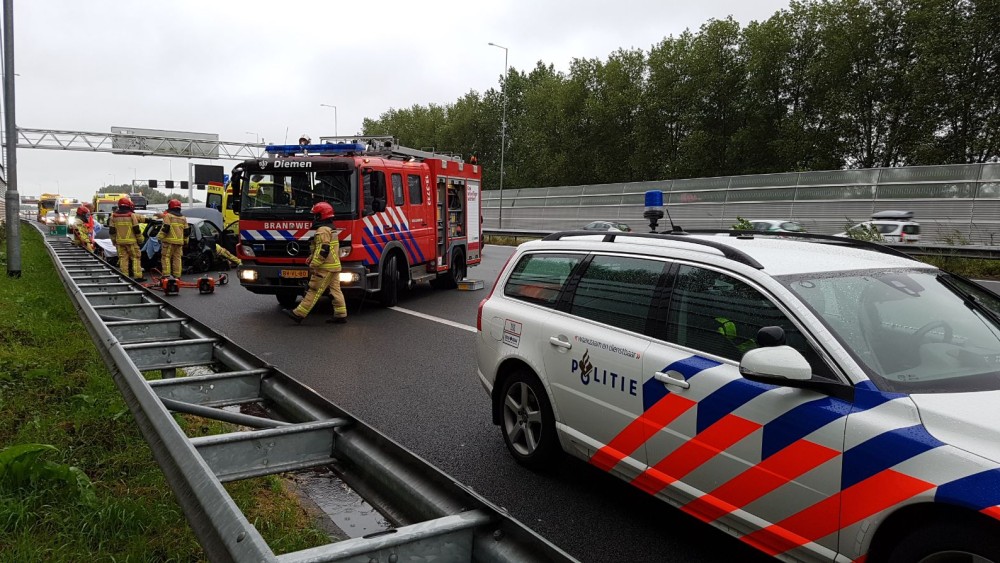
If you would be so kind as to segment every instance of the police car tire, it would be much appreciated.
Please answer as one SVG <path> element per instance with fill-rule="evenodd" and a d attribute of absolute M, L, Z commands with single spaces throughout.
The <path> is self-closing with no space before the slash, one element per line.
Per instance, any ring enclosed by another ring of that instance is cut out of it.
<path fill-rule="evenodd" d="M 936 562 L 951 561 L 971 561 L 974 559 L 966 554 L 978 556 L 977 562 L 984 562 L 1000 563 L 1000 526 L 988 526 L 978 522 L 960 521 L 941 522 L 921 527 L 901 539 L 888 557 L 887 563 L 916 563 L 924 561 Z M 947 554 L 955 554 L 951 558 Z"/>
<path fill-rule="evenodd" d="M 534 470 L 541 470 L 551 467 L 561 450 L 556 433 L 553 411 L 544 388 L 534 374 L 526 370 L 519 370 L 505 381 L 502 388 L 501 401 L 502 416 L 500 426 L 504 441 L 510 453 L 519 464 Z M 529 401 L 529 407 L 536 405 L 541 416 L 540 424 L 531 430 L 537 434 L 537 446 L 530 452 L 520 451 L 525 445 L 513 443 L 510 434 L 511 425 L 517 423 L 515 414 L 508 408 L 506 398 L 512 390 L 518 395 L 527 390 Z"/>

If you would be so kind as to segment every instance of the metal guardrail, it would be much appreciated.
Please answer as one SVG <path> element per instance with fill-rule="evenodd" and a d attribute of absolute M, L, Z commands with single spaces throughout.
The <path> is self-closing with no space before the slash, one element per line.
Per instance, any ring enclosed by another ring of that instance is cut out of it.
<path fill-rule="evenodd" d="M 183 313 L 92 254 L 71 245 L 66 237 L 46 237 L 47 246 L 62 280 L 205 553 L 211 561 L 301 563 L 326 561 L 375 562 L 551 562 L 574 561 L 571 557 L 480 496 L 286 374 Z M 396 527 L 390 530 L 277 556 L 232 500 L 221 483 L 326 465 Z M 250 429 L 198 438 L 188 438 L 171 415 L 174 411 L 234 423 Z M 258 404 L 268 416 L 251 416 L 222 407 Z M 196 367 L 207 374 L 175 378 L 178 369 Z M 159 370 L 164 379 L 147 381 L 142 373 Z"/>
<path fill-rule="evenodd" d="M 962 245 L 942 245 L 903 243 L 881 243 L 887 246 L 896 249 L 912 256 L 930 256 L 995 260 L 1000 260 L 1000 246 Z M 484 229 L 483 234 L 489 236 L 511 237 L 515 242 L 541 238 L 558 231 L 546 230 L 508 229 L 503 230 L 495 229 Z M 600 230 L 593 233 L 600 234 Z"/>

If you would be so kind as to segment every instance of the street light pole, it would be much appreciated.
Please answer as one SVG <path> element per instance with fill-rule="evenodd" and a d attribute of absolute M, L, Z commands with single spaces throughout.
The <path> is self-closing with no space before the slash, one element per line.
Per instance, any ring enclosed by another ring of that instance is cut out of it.
<path fill-rule="evenodd" d="M 333 108 L 335 116 L 335 137 L 339 135 L 338 130 L 337 119 L 338 121 L 337 114 L 337 106 L 328 104 L 320 104 L 320 106 Z"/>
<path fill-rule="evenodd" d="M 499 193 L 499 207 L 498 228 L 502 230 L 503 192 L 504 168 L 505 136 L 506 128 L 507 89 L 508 75 L 508 48 L 491 42 L 488 45 L 503 49 L 505 52 L 505 69 L 503 78 L 502 95 L 503 102 L 501 130 L 501 152 Z"/>

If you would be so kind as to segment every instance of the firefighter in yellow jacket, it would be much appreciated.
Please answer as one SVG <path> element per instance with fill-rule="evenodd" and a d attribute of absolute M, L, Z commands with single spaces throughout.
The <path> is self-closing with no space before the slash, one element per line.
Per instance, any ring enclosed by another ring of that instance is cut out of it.
<path fill-rule="evenodd" d="M 347 308 L 340 286 L 339 275 L 341 268 L 339 257 L 339 242 L 337 233 L 333 228 L 334 209 L 328 202 L 319 202 L 312 207 L 314 222 L 312 226 L 316 231 L 311 240 L 311 252 L 308 264 L 311 273 L 307 292 L 303 299 L 294 310 L 282 309 L 283 313 L 297 323 L 301 323 L 324 293 L 329 288 L 333 301 L 334 316 L 326 321 L 330 323 L 347 323 Z"/>
<path fill-rule="evenodd" d="M 128 197 L 123 197 L 118 200 L 118 207 L 109 219 L 109 231 L 112 242 L 116 247 L 118 255 L 119 268 L 126 276 L 130 275 L 130 265 L 131 267 L 131 277 L 139 281 L 145 281 L 143 274 L 140 257 L 140 246 L 144 240 L 140 224 L 143 220 L 135 214 L 132 202 Z"/>
<path fill-rule="evenodd" d="M 163 223 L 160 231 L 157 236 L 161 243 L 161 272 L 163 276 L 180 277 L 182 273 L 182 259 L 183 249 L 189 233 L 189 227 L 186 219 L 181 213 L 181 201 L 172 198 L 168 203 L 167 209 L 162 218 Z"/>
<path fill-rule="evenodd" d="M 216 243 L 215 246 L 215 254 L 217 261 L 225 260 L 227 263 L 237 267 L 242 266 L 242 261 L 236 256 L 231 253 L 222 246 Z"/>
<path fill-rule="evenodd" d="M 90 224 L 90 210 L 84 206 L 80 206 L 76 212 L 76 221 L 74 221 L 72 229 L 72 244 L 83 247 L 90 252 L 94 252 L 94 244 L 91 239 Z"/>

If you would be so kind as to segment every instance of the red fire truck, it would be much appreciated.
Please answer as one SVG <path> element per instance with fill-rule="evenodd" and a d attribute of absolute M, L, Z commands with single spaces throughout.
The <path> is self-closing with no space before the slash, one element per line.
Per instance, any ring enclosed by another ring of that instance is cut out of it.
<path fill-rule="evenodd" d="M 361 291 L 376 294 L 383 305 L 394 306 L 402 289 L 425 280 L 440 288 L 455 288 L 466 275 L 467 267 L 481 263 L 481 168 L 458 157 L 400 147 L 391 136 L 359 139 L 323 138 L 321 144 L 268 146 L 265 159 L 243 161 L 232 170 L 233 208 L 239 212 L 239 256 L 243 263 L 239 271 L 240 284 L 256 294 L 274 294 L 282 306 L 291 307 L 306 288 L 308 273 L 306 263 L 312 231 L 311 207 L 322 200 L 331 204 L 335 210 L 334 227 L 339 230 L 342 289 L 348 294 Z"/>

